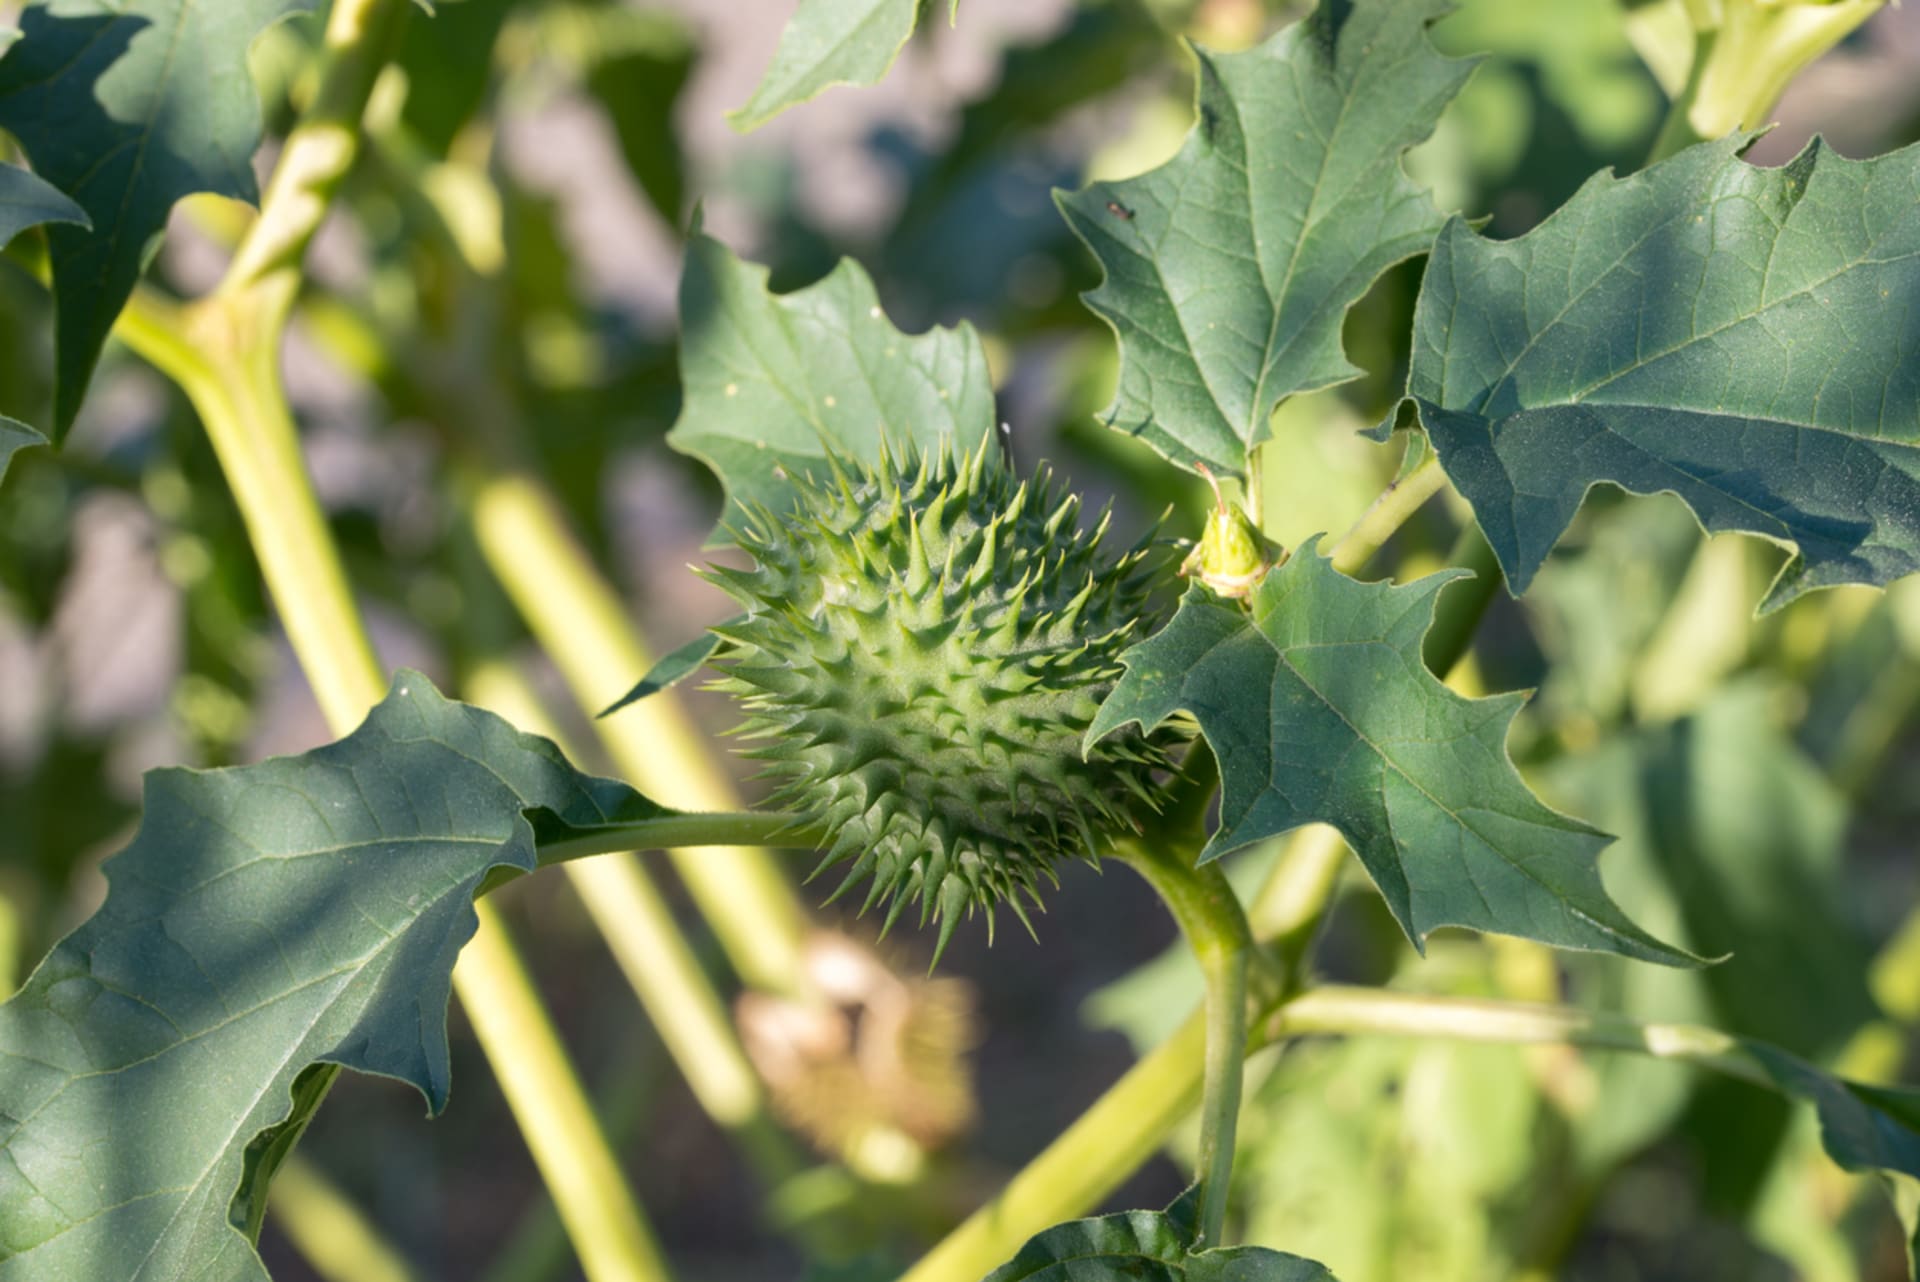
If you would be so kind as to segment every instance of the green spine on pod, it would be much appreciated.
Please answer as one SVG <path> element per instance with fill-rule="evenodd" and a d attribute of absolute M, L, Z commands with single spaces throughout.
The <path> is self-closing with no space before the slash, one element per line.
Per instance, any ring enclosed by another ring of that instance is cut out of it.
<path fill-rule="evenodd" d="M 885 453 L 871 471 L 829 455 L 824 478 L 792 477 L 798 501 L 787 515 L 753 507 L 731 535 L 756 563 L 751 571 L 713 566 L 705 573 L 744 606 L 745 618 L 714 630 L 724 641 L 713 661 L 725 674 L 713 686 L 737 697 L 747 718 L 741 729 L 780 786 L 771 804 L 821 818 L 827 830 L 826 866 L 851 863 L 835 897 L 870 878 L 865 908 L 886 900 L 888 927 L 917 898 L 922 922 L 939 921 L 939 956 L 961 916 L 1005 902 L 1031 931 L 1023 898 L 1038 906 L 1040 880 L 1057 881 L 1056 864 L 1068 858 L 1096 859 L 1105 842 L 1137 829 L 1154 807 L 1171 740 L 1125 736 L 1103 741 L 1082 757 L 1082 736 L 1122 672 L 1118 656 L 1150 629 L 1151 555 L 1145 542 L 1114 558 L 1100 547 L 1111 514 L 1083 531 L 1076 496 L 1055 500 L 1047 471 L 1027 481 L 1012 476 L 989 439 L 967 457 Z"/>

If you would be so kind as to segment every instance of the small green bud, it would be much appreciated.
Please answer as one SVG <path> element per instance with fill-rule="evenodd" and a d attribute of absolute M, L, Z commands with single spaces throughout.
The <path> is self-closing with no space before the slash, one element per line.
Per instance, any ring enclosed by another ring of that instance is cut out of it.
<path fill-rule="evenodd" d="M 1285 559 L 1284 550 L 1276 557 L 1270 555 L 1271 546 L 1240 506 L 1227 502 L 1216 479 L 1203 462 L 1195 465 L 1213 489 L 1217 504 L 1208 516 L 1202 537 L 1179 568 L 1182 575 L 1196 577 L 1218 595 L 1230 599 L 1243 599 L 1274 565 Z"/>

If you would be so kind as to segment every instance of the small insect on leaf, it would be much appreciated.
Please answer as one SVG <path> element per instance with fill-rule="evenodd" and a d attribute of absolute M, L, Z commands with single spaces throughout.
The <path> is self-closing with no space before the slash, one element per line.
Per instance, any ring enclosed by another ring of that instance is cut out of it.
<path fill-rule="evenodd" d="M 1135 211 L 1117 201 L 1109 200 L 1105 206 L 1109 213 L 1125 221 L 1132 221 L 1135 216 Z"/>
<path fill-rule="evenodd" d="M 1202 537 L 1180 567 L 1181 575 L 1197 578 L 1218 595 L 1230 599 L 1243 599 L 1275 564 L 1285 560 L 1285 553 L 1266 540 L 1240 506 L 1225 499 L 1217 479 L 1203 462 L 1195 465 L 1212 488 L 1217 502 L 1208 517 Z"/>

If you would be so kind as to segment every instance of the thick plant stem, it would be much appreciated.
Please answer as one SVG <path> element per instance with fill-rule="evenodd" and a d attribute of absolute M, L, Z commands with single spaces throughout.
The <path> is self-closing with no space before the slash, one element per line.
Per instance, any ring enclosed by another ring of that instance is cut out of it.
<path fill-rule="evenodd" d="M 1216 863 L 1194 867 L 1158 846 L 1138 842 L 1116 852 L 1154 887 L 1174 916 L 1201 965 L 1206 987 L 1204 1018 L 1205 1036 L 1199 1169 L 1200 1191 L 1198 1245 L 1222 1246 L 1247 1043 L 1248 965 L 1253 940 L 1238 898 Z"/>
<path fill-rule="evenodd" d="M 334 0 L 324 32 L 317 89 L 286 141 L 262 199 L 260 216 L 243 238 L 214 297 L 271 293 L 278 308 L 274 329 L 283 324 L 299 284 L 305 250 L 325 218 L 331 199 L 361 150 L 361 122 L 375 82 L 411 9 L 410 0 Z"/>
<path fill-rule="evenodd" d="M 1651 166 L 1698 142 L 1704 141 L 1706 136 L 1697 131 L 1691 119 L 1691 112 L 1712 54 L 1714 34 L 1710 31 L 1700 33 L 1696 40 L 1692 63 L 1686 84 L 1680 95 L 1673 100 L 1644 165 Z"/>
<path fill-rule="evenodd" d="M 487 901 L 475 902 L 482 926 L 460 954 L 453 973 L 471 1024 L 490 1055 L 493 1067 L 590 1282 L 656 1282 L 669 1276 L 655 1240 L 627 1187 L 625 1177 L 603 1134 L 503 922 Z M 513 1054 L 495 1053 L 510 1046 Z"/>
<path fill-rule="evenodd" d="M 652 664 L 627 617 L 625 608 L 574 538 L 550 494 L 524 475 L 497 473 L 481 477 L 472 496 L 472 526 L 488 564 L 585 709 L 593 712 L 610 705 Z M 800 957 L 807 919 L 783 870 L 762 850 L 744 845 L 675 852 L 675 866 L 744 982 L 758 989 L 800 996 L 805 974 Z M 738 810 L 740 797 L 677 702 L 659 694 L 596 724 L 621 773 L 648 794 L 685 806 Z"/>
<path fill-rule="evenodd" d="M 121 336 L 181 386 L 196 408 L 237 503 L 285 629 L 329 725 L 342 735 L 355 726 L 384 694 L 384 682 L 304 464 L 280 378 L 278 325 L 241 296 L 220 307 L 187 309 L 178 316 L 185 349 L 147 342 L 139 328 L 120 327 Z M 153 301 L 145 298 L 129 313 L 146 322 Z"/>

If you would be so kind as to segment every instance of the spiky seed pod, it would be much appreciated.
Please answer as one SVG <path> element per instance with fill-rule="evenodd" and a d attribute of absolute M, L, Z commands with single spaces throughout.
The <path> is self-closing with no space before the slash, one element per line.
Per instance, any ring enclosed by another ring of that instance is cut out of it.
<path fill-rule="evenodd" d="M 1082 735 L 1121 673 L 1118 655 L 1151 627 L 1146 545 L 1111 559 L 1101 548 L 1108 517 L 1082 531 L 1077 498 L 1054 499 L 1047 473 L 1022 482 L 1002 466 L 990 440 L 970 455 L 887 456 L 871 471 L 829 458 L 830 479 L 796 478 L 797 510 L 784 517 L 758 508 L 731 534 L 756 563 L 753 570 L 714 568 L 707 573 L 745 608 L 745 618 L 721 629 L 718 687 L 738 697 L 747 718 L 742 730 L 780 784 L 773 804 L 821 817 L 829 835 L 826 865 L 852 864 L 835 897 L 870 877 L 866 906 L 885 901 L 889 926 L 909 901 L 918 900 L 921 920 L 938 919 L 943 950 L 960 916 L 1004 902 L 1021 918 L 1064 858 L 1096 858 L 1106 840 L 1133 830 L 1156 803 L 1155 773 L 1170 768 L 1164 744 L 1135 735 L 1110 737 L 1082 759 Z"/>

